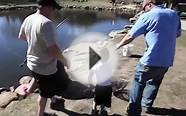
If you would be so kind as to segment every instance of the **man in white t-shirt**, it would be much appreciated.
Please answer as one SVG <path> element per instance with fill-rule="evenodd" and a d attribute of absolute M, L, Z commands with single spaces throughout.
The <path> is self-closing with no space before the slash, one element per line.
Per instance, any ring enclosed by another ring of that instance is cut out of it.
<path fill-rule="evenodd" d="M 64 88 L 64 85 L 62 84 L 63 78 L 62 80 L 61 75 L 62 73 L 58 71 L 57 64 L 57 60 L 61 62 L 64 66 L 67 66 L 67 63 L 60 50 L 56 43 L 56 31 L 53 23 L 51 20 L 53 17 L 54 9 L 60 9 L 61 7 L 57 4 L 55 0 L 38 0 L 38 8 L 36 13 L 32 14 L 25 19 L 21 27 L 19 35 L 19 38 L 23 40 L 27 41 L 28 46 L 27 53 L 27 65 L 28 67 L 31 71 L 34 77 L 35 78 L 36 78 L 40 93 L 38 100 L 39 107 L 38 110 L 38 116 L 43 116 L 47 100 L 47 98 L 51 98 Z"/>

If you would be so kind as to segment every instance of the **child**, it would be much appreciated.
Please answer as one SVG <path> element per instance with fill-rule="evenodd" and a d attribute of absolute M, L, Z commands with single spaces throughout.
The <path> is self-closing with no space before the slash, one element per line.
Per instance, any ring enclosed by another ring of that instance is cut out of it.
<path fill-rule="evenodd" d="M 112 69 L 111 65 L 108 61 L 109 57 L 109 52 L 106 48 L 102 48 L 99 52 L 101 57 L 101 60 L 96 63 L 98 64 L 96 64 L 92 67 L 90 71 L 89 78 L 91 82 L 89 83 L 95 85 L 95 93 L 94 100 L 93 104 L 92 115 L 97 115 L 98 111 L 97 110 L 97 106 L 99 105 L 101 106 L 101 110 L 100 111 L 101 115 L 107 115 L 108 110 L 110 110 L 111 106 L 112 89 L 111 84 L 111 77 Z"/>

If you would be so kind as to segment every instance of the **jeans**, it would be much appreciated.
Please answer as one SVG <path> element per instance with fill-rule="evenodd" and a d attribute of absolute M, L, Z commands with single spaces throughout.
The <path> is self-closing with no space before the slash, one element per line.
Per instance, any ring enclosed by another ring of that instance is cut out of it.
<path fill-rule="evenodd" d="M 154 101 L 157 95 L 160 85 L 165 74 L 168 70 L 168 67 L 162 67 L 146 66 L 140 63 L 139 63 L 136 68 L 136 71 L 134 79 L 132 82 L 130 94 L 129 103 L 128 111 L 129 115 L 136 116 L 140 115 L 141 113 L 141 107 L 145 107 L 147 108 L 152 107 Z"/>

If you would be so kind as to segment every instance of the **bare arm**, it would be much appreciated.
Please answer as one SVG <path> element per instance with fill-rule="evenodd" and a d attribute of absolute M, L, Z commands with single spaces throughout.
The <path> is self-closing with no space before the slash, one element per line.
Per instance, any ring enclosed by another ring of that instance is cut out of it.
<path fill-rule="evenodd" d="M 63 55 L 62 54 L 61 49 L 60 51 L 59 47 L 55 44 L 49 47 L 49 53 L 50 55 L 58 60 L 64 64 L 64 66 L 68 67 L 67 62 Z"/>
<path fill-rule="evenodd" d="M 26 41 L 27 38 L 25 32 L 25 20 L 21 26 L 19 33 L 18 38 L 19 39 Z"/>
<path fill-rule="evenodd" d="M 20 39 L 26 41 L 26 35 L 23 33 L 19 33 L 18 39 Z"/>
<path fill-rule="evenodd" d="M 130 34 L 126 34 L 124 38 L 118 43 L 120 44 L 117 44 L 117 49 L 118 49 L 123 46 L 133 41 L 134 39 Z"/>

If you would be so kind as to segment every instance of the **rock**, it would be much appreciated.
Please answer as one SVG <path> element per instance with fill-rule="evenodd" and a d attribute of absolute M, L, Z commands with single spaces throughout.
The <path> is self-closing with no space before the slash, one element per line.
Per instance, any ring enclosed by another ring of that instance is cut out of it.
<path fill-rule="evenodd" d="M 102 11 L 104 9 L 102 8 L 98 8 L 99 11 Z"/>
<path fill-rule="evenodd" d="M 141 16 L 144 12 L 145 11 L 141 11 L 134 16 L 137 17 Z"/>
<path fill-rule="evenodd" d="M 86 5 L 85 10 L 89 10 L 90 8 L 91 7 L 87 6 Z"/>
<path fill-rule="evenodd" d="M 135 23 L 140 16 L 145 12 L 143 11 L 141 11 L 138 13 L 133 17 L 128 20 L 132 23 Z M 137 10 L 136 12 L 138 12 Z"/>
<path fill-rule="evenodd" d="M 0 93 L 5 92 L 3 91 L 8 91 L 8 89 L 4 87 L 1 87 L 0 89 Z"/>
<path fill-rule="evenodd" d="M 122 5 L 127 4 L 125 2 L 121 2 Z"/>
<path fill-rule="evenodd" d="M 16 93 L 12 92 L 5 92 L 1 94 L 0 95 L 0 108 L 5 108 L 8 104 L 17 99 L 18 99 L 18 97 Z"/>
<path fill-rule="evenodd" d="M 114 37 L 117 33 L 121 31 L 122 30 L 114 30 L 109 33 L 109 37 L 114 38 Z"/>
<path fill-rule="evenodd" d="M 74 7 L 72 6 L 68 6 L 68 8 L 72 9 Z"/>
<path fill-rule="evenodd" d="M 8 89 L 12 92 L 16 91 L 15 90 L 15 87 L 13 86 L 12 86 Z"/>
<path fill-rule="evenodd" d="M 127 33 L 128 31 L 128 29 L 124 29 L 122 30 L 114 30 L 109 33 L 109 37 L 113 38 L 117 36 L 118 35 L 122 35 Z"/>
<path fill-rule="evenodd" d="M 134 26 L 132 25 L 126 25 L 125 24 L 124 29 L 130 29 Z"/>
<path fill-rule="evenodd" d="M 95 7 L 92 9 L 97 10 L 98 10 L 98 7 Z"/>
<path fill-rule="evenodd" d="M 29 76 L 24 76 L 19 80 L 19 84 L 28 84 L 31 80 L 33 77 Z"/>
<path fill-rule="evenodd" d="M 82 7 L 83 6 L 78 6 L 75 8 L 81 9 Z"/>
<path fill-rule="evenodd" d="M 28 99 L 25 99 L 20 101 L 16 100 L 18 101 L 12 101 L 7 107 L 2 110 L 4 111 L 0 111 L 0 116 L 36 116 L 37 102 L 37 100 L 38 94 L 33 94 L 29 96 Z"/>
<path fill-rule="evenodd" d="M 136 17 L 133 17 L 128 20 L 132 23 L 135 23 L 137 19 Z"/>
<path fill-rule="evenodd" d="M 128 81 L 123 79 L 121 80 L 112 81 L 112 86 L 113 92 L 116 92 L 124 90 L 125 86 L 126 87 L 128 83 Z"/>

